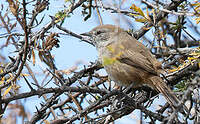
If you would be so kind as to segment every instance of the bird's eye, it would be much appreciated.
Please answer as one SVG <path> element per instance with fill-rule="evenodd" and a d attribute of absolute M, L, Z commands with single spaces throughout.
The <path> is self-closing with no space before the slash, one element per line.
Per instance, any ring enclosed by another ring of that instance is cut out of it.
<path fill-rule="evenodd" d="M 101 31 L 97 31 L 96 34 L 97 35 L 101 34 L 102 32 Z"/>
<path fill-rule="evenodd" d="M 104 33 L 106 31 L 98 30 L 98 32 L 97 30 L 95 34 L 98 35 Z"/>

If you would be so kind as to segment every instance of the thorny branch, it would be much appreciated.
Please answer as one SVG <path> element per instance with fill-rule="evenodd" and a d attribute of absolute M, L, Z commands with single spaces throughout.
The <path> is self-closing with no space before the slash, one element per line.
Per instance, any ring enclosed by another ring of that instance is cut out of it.
<path fill-rule="evenodd" d="M 58 48 L 59 38 L 59 34 L 66 34 L 77 38 L 91 44 L 91 39 L 87 39 L 81 35 L 71 31 L 59 24 L 58 17 L 51 16 L 49 23 L 38 30 L 32 30 L 41 24 L 45 16 L 42 17 L 41 21 L 38 21 L 38 16 L 49 7 L 50 1 L 46 0 L 35 0 L 28 2 L 24 0 L 20 3 L 10 0 L 9 5 L 12 13 L 23 31 L 23 33 L 13 33 L 12 22 L 5 19 L 7 15 L 0 11 L 0 19 L 3 26 L 7 30 L 7 35 L 1 35 L 0 38 L 7 38 L 11 40 L 16 49 L 16 57 L 10 57 L 11 61 L 5 66 L 1 66 L 0 77 L 1 84 L 0 89 L 5 92 L 11 85 L 13 91 L 8 92 L 6 96 L 0 96 L 0 114 L 3 115 L 11 102 L 35 96 L 44 96 L 45 102 L 41 102 L 41 106 L 36 106 L 36 111 L 32 117 L 28 119 L 27 124 L 33 124 L 39 121 L 43 122 L 47 120 L 51 120 L 51 113 L 55 119 L 49 122 L 52 124 L 67 123 L 73 123 L 78 120 L 81 123 L 108 123 L 131 113 L 138 108 L 141 111 L 145 118 L 149 118 L 152 124 L 156 121 L 167 123 L 175 123 L 180 121 L 177 115 L 180 112 L 171 110 L 168 104 L 162 106 L 158 112 L 153 111 L 148 108 L 156 98 L 158 93 L 147 87 L 143 87 L 139 89 L 126 90 L 130 88 L 120 89 L 113 87 L 113 82 L 110 81 L 107 76 L 102 76 L 97 72 L 103 68 L 99 61 L 92 63 L 88 66 L 84 66 L 82 70 L 71 69 L 70 71 L 62 70 L 58 70 L 51 54 L 51 50 L 54 46 Z M 141 2 L 151 8 L 161 10 L 155 12 L 156 17 L 151 17 L 154 21 L 145 23 L 141 29 L 130 34 L 138 39 L 145 35 L 152 27 L 155 28 L 155 39 L 151 43 L 151 51 L 155 50 L 154 54 L 159 58 L 163 58 L 163 67 L 167 69 L 178 65 L 180 60 L 184 61 L 192 52 L 196 51 L 195 46 L 199 46 L 199 41 L 184 28 L 185 24 L 185 15 L 191 15 L 192 13 L 182 10 L 177 10 L 185 1 L 174 0 L 167 4 L 163 4 L 157 0 L 155 3 L 142 0 Z M 199 95 L 198 91 L 200 86 L 199 83 L 199 56 L 197 59 L 177 70 L 171 73 L 163 73 L 162 77 L 171 87 L 185 81 L 185 89 L 181 92 L 176 93 L 180 97 L 181 103 L 191 103 L 188 106 L 190 112 L 185 115 L 185 124 L 189 118 L 195 122 L 199 122 Z M 93 8 L 96 8 L 99 17 L 101 17 L 99 10 L 107 11 L 114 13 L 122 14 L 135 19 L 133 15 L 138 13 L 127 10 L 120 9 L 113 6 L 108 6 L 104 5 L 103 1 L 98 0 L 94 1 L 80 0 L 71 0 L 68 8 L 64 11 L 66 18 L 78 8 L 83 7 L 85 11 L 89 11 L 87 18 L 91 16 Z M 50 68 L 45 70 L 45 79 L 41 82 L 37 80 L 35 75 L 28 63 L 31 59 L 34 61 L 36 53 L 37 50 L 39 58 Z M 14 84 L 21 83 L 20 78 L 25 66 L 35 83 L 30 83 L 30 79 L 24 76 L 25 82 L 29 87 L 29 91 L 15 93 Z M 173 36 L 174 44 L 170 45 L 166 44 L 167 38 L 157 34 L 161 26 L 165 35 Z M 180 24 L 176 26 L 177 31 L 167 18 L 170 14 L 178 16 Z M 35 4 L 31 13 L 27 7 L 29 3 Z M 59 31 L 55 33 L 51 30 L 56 26 Z M 198 32 L 197 26 L 188 26 Z M 154 46 L 155 41 L 159 43 L 159 47 Z M 170 116 L 165 116 L 167 111 Z M 164 48 L 160 43 L 162 40 Z M 12 80 L 8 80 L 11 76 Z M 52 86 L 47 84 L 55 84 Z M 191 41 L 188 37 L 192 39 Z"/>

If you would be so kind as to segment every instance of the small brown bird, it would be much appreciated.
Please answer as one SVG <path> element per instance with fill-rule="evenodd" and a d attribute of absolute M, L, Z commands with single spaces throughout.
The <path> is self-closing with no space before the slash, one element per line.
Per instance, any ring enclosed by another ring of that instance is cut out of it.
<path fill-rule="evenodd" d="M 137 41 L 134 37 L 130 36 L 127 32 L 120 28 L 116 26 L 110 25 L 103 25 L 97 27 L 88 32 L 81 35 L 92 37 L 92 42 L 97 49 L 100 59 L 106 71 L 111 79 L 118 84 L 125 86 L 130 86 L 133 82 L 135 88 L 146 85 L 162 93 L 166 99 L 169 104 L 174 108 L 178 105 L 179 101 L 178 99 L 171 89 L 165 84 L 161 77 L 159 77 L 160 73 L 162 72 L 161 65 L 146 47 L 141 43 Z"/>

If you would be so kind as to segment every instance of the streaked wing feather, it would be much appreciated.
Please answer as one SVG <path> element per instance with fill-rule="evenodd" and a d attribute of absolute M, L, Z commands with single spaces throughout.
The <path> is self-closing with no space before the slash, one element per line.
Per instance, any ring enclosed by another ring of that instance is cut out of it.
<path fill-rule="evenodd" d="M 126 33 L 121 33 L 117 36 L 119 36 L 118 40 L 120 39 L 124 39 L 120 41 L 118 41 L 122 43 L 118 46 L 118 50 L 121 51 L 120 48 L 121 47 L 123 48 L 123 52 L 121 52 L 121 56 L 119 57 L 118 58 L 119 61 L 123 63 L 127 64 L 131 66 L 134 66 L 135 68 L 139 68 L 155 75 L 157 75 L 157 72 L 155 62 L 157 62 L 155 58 L 152 55 L 147 47 L 146 47 L 141 43 L 137 41 L 137 40 Z M 122 38 L 119 38 L 123 36 L 126 35 L 128 36 Z"/>
<path fill-rule="evenodd" d="M 151 64 L 149 60 L 148 62 L 148 59 L 141 54 L 136 53 L 132 51 L 123 51 L 122 55 L 118 58 L 117 57 L 118 61 L 119 61 L 126 64 L 134 67 L 140 69 L 144 70 L 155 75 L 157 75 L 157 74 L 152 64 L 152 62 Z"/>

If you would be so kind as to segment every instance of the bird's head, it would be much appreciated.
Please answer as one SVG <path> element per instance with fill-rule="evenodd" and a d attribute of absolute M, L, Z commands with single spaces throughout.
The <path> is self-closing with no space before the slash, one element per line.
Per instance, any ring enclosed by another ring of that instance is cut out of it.
<path fill-rule="evenodd" d="M 99 47 L 104 46 L 110 42 L 112 40 L 108 40 L 114 35 L 115 35 L 120 32 L 124 31 L 124 30 L 116 26 L 112 25 L 100 25 L 102 26 L 98 26 L 94 28 L 90 31 L 82 34 L 81 35 L 89 37 L 91 39 L 91 43 L 98 48 Z"/>

